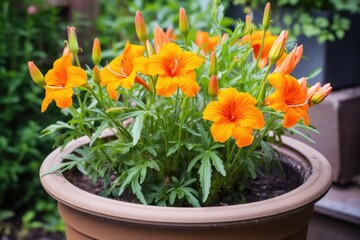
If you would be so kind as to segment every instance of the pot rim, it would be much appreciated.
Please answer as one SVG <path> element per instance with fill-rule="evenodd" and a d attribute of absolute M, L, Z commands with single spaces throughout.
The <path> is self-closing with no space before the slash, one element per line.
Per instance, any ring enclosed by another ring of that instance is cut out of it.
<path fill-rule="evenodd" d="M 184 208 L 178 207 L 166 207 L 145 205 L 125 202 L 111 199 L 92 194 L 85 191 L 72 184 L 61 174 L 46 174 L 54 165 L 58 164 L 62 161 L 62 157 L 73 151 L 77 148 L 90 142 L 89 137 L 82 137 L 69 143 L 61 152 L 59 147 L 49 154 L 43 162 L 40 169 L 40 177 L 41 183 L 45 190 L 56 200 L 68 206 L 83 212 L 115 220 L 125 220 L 131 222 L 136 222 L 146 224 L 152 224 L 161 223 L 169 225 L 179 224 L 198 225 L 213 223 L 220 223 L 229 224 L 240 221 L 251 223 L 261 221 L 265 221 L 271 216 L 277 215 L 280 217 L 289 212 L 295 212 L 305 207 L 312 205 L 327 193 L 332 183 L 332 172 L 330 164 L 323 155 L 311 147 L 299 141 L 289 137 L 282 136 L 283 144 L 281 148 L 274 146 L 278 150 L 296 160 L 302 161 L 301 165 L 308 165 L 311 169 L 311 173 L 306 181 L 301 185 L 295 189 L 282 195 L 269 199 L 257 202 L 235 205 L 197 208 L 189 207 Z M 111 136 L 113 133 L 109 130 L 103 133 L 102 137 Z"/>

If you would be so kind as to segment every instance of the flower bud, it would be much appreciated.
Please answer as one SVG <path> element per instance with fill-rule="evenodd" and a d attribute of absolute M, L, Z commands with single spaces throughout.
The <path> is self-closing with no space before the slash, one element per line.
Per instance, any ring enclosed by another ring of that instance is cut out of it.
<path fill-rule="evenodd" d="M 248 15 L 246 15 L 246 33 L 251 34 L 253 29 L 252 30 L 252 26 L 251 17 Z"/>
<path fill-rule="evenodd" d="M 305 77 L 303 77 L 297 81 L 299 82 L 299 83 L 305 96 L 307 96 L 308 89 L 307 80 Z"/>
<path fill-rule="evenodd" d="M 100 72 L 98 66 L 94 66 L 93 69 L 93 77 L 92 75 L 93 80 L 96 84 L 100 84 L 101 82 L 101 77 Z"/>
<path fill-rule="evenodd" d="M 189 24 L 188 22 L 186 13 L 184 8 L 182 7 L 180 7 L 179 12 L 179 29 L 181 34 L 186 37 L 188 35 L 189 29 Z"/>
<path fill-rule="evenodd" d="M 287 39 L 288 35 L 288 33 L 286 30 L 282 30 L 282 31 L 273 44 L 269 52 L 268 57 L 271 64 L 275 63 L 278 59 L 280 59 L 282 55 L 284 52 Z"/>
<path fill-rule="evenodd" d="M 209 82 L 208 89 L 208 93 L 213 99 L 214 100 L 217 96 L 219 92 L 219 86 L 218 79 L 216 75 L 212 75 Z"/>
<path fill-rule="evenodd" d="M 68 42 L 70 51 L 76 56 L 79 50 L 78 41 L 77 42 L 76 28 L 72 26 L 68 26 L 67 28 L 68 36 Z"/>
<path fill-rule="evenodd" d="M 30 75 L 33 81 L 39 86 L 44 88 L 45 86 L 44 76 L 43 75 L 36 65 L 31 61 L 28 62 L 28 67 Z"/>
<path fill-rule="evenodd" d="M 268 2 L 265 7 L 264 11 L 262 24 L 263 28 L 265 31 L 270 27 L 271 15 L 271 7 L 269 2 Z"/>
<path fill-rule="evenodd" d="M 102 56 L 101 55 L 101 49 L 100 42 L 98 38 L 95 38 L 93 43 L 92 56 L 93 63 L 97 66 L 100 64 Z"/>
<path fill-rule="evenodd" d="M 155 51 L 152 45 L 148 39 L 146 42 L 146 48 L 148 53 L 148 57 L 150 57 L 155 54 Z"/>
<path fill-rule="evenodd" d="M 136 32 L 138 37 L 141 42 L 145 42 L 147 39 L 147 32 L 145 23 L 142 15 L 140 11 L 137 11 L 135 17 L 135 22 Z"/>
<path fill-rule="evenodd" d="M 217 63 L 216 53 L 215 52 L 211 52 L 210 59 L 210 63 L 209 76 L 216 75 L 217 75 L 218 72 Z"/>
<path fill-rule="evenodd" d="M 161 45 L 170 43 L 170 41 L 162 29 L 157 25 L 154 30 L 154 40 L 155 52 L 158 53 L 159 53 Z"/>
<path fill-rule="evenodd" d="M 275 70 L 272 72 L 276 73 L 278 72 L 283 74 L 286 75 L 291 73 L 294 69 L 300 60 L 302 56 L 303 52 L 303 48 L 301 44 L 299 47 L 295 46 L 295 47 L 289 55 L 288 55 L 283 59 L 282 60 L 283 57 L 277 61 Z M 284 55 L 286 55 L 285 52 Z"/>
<path fill-rule="evenodd" d="M 319 87 L 321 86 L 319 82 L 318 82 L 308 90 L 308 102 L 310 106 L 312 106 L 321 102 L 331 93 L 332 89 L 330 83 L 325 84 L 323 87 Z"/>
<path fill-rule="evenodd" d="M 69 45 L 67 40 L 64 41 L 66 45 L 65 46 L 63 50 L 63 54 L 62 55 L 64 56 L 68 54 L 72 54 L 69 48 Z"/>

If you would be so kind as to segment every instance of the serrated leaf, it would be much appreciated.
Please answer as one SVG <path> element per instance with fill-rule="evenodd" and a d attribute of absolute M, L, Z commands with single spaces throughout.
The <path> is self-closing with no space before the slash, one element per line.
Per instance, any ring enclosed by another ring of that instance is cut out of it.
<path fill-rule="evenodd" d="M 203 155 L 206 153 L 202 153 L 198 155 L 191 160 L 188 166 L 187 171 L 188 172 L 190 172 L 194 166 L 199 160 L 203 158 Z"/>
<path fill-rule="evenodd" d="M 176 144 L 172 146 L 168 149 L 167 156 L 169 156 L 177 152 L 179 146 L 180 145 Z"/>
<path fill-rule="evenodd" d="M 255 166 L 253 162 L 250 158 L 247 158 L 245 162 L 246 165 L 248 170 L 250 173 L 252 178 L 255 179 L 257 175 L 256 172 Z"/>
<path fill-rule="evenodd" d="M 131 132 L 133 139 L 133 145 L 135 146 L 138 142 L 140 138 L 142 129 L 143 128 L 143 124 L 146 116 L 146 113 L 142 113 L 144 114 L 139 114 L 135 119 L 133 127 L 131 131 Z"/>
<path fill-rule="evenodd" d="M 208 197 L 210 191 L 211 183 L 211 175 L 212 171 L 211 166 L 210 159 L 208 154 L 205 154 L 202 159 L 201 162 L 201 164 L 198 173 L 199 173 L 199 177 L 200 183 L 202 190 L 202 201 L 205 202 Z"/>
<path fill-rule="evenodd" d="M 147 205 L 147 203 L 143 194 L 141 190 L 142 189 L 141 186 L 137 180 L 138 179 L 133 179 L 133 181 L 131 183 L 132 190 L 135 194 L 142 204 Z"/>
<path fill-rule="evenodd" d="M 209 154 L 212 164 L 215 168 L 221 175 L 226 176 L 225 167 L 224 169 L 223 161 L 219 158 L 215 152 L 213 152 L 209 151 Z"/>
<path fill-rule="evenodd" d="M 104 130 L 109 127 L 109 122 L 107 121 L 103 121 L 105 122 L 102 122 L 100 126 L 99 126 L 95 132 L 95 133 L 92 134 L 90 143 L 89 144 L 90 148 L 93 144 L 99 137 Z"/>

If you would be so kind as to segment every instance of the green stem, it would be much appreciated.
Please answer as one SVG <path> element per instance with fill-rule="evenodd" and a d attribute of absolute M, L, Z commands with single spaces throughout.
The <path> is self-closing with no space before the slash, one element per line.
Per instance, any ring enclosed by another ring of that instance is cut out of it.
<path fill-rule="evenodd" d="M 264 101 L 266 93 L 266 91 L 267 77 L 270 71 L 272 64 L 271 62 L 270 64 L 269 64 L 262 81 L 260 85 L 260 89 L 258 90 L 257 97 L 257 103 L 258 107 L 261 107 Z"/>
<path fill-rule="evenodd" d="M 81 67 L 79 59 L 77 54 L 73 54 L 77 65 L 79 67 Z"/>
<path fill-rule="evenodd" d="M 188 50 L 187 37 L 186 35 L 183 35 L 184 45 L 185 43 L 185 49 Z"/>
<path fill-rule="evenodd" d="M 132 139 L 132 137 L 130 133 L 126 130 L 124 126 L 123 126 L 113 118 L 110 114 L 106 112 L 106 107 L 103 102 L 99 98 L 93 90 L 92 88 L 87 88 L 90 92 L 95 98 L 104 110 L 104 112 L 111 121 L 125 136 L 128 140 Z"/>
<path fill-rule="evenodd" d="M 181 147 L 182 135 L 182 129 L 183 123 L 185 119 L 185 110 L 187 106 L 188 98 L 189 97 L 184 96 L 183 99 L 181 109 L 180 115 L 180 119 L 178 135 L 178 144 L 177 159 L 177 163 L 179 163 L 180 151 Z"/>
<path fill-rule="evenodd" d="M 261 58 L 261 55 L 263 50 L 264 42 L 265 42 L 266 30 L 264 30 L 264 31 L 261 44 L 258 55 L 256 62 L 256 66 L 258 67 L 258 64 Z"/>

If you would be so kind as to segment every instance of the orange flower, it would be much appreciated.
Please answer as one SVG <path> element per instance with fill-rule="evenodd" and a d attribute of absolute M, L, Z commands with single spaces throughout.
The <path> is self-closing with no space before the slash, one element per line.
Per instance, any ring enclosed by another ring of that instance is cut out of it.
<path fill-rule="evenodd" d="M 66 108 L 71 106 L 72 102 L 73 88 L 81 86 L 87 82 L 87 77 L 86 72 L 82 68 L 78 67 L 72 65 L 72 54 L 66 54 L 60 58 L 55 61 L 53 65 L 53 69 L 49 70 L 46 74 L 44 79 L 45 83 L 45 97 L 42 103 L 41 112 L 45 111 L 50 103 L 54 100 L 59 108 Z"/>
<path fill-rule="evenodd" d="M 143 56 L 145 48 L 143 46 L 126 43 L 125 49 L 122 54 L 110 62 L 107 66 L 102 69 L 101 74 L 101 85 L 107 85 L 107 90 L 111 98 L 115 100 L 119 97 L 116 89 L 120 86 L 126 89 L 131 89 L 134 83 L 138 81 L 136 73 L 136 69 L 133 63 L 133 59 Z"/>
<path fill-rule="evenodd" d="M 285 75 L 288 74 L 290 74 L 294 69 L 300 60 L 302 56 L 303 52 L 303 46 L 301 45 L 299 46 L 294 48 L 290 54 L 286 56 L 285 52 L 282 57 L 277 62 L 275 70 L 274 69 L 273 73 L 281 73 Z"/>
<path fill-rule="evenodd" d="M 262 51 L 259 63 L 259 68 L 263 68 L 267 65 L 269 60 L 268 57 L 269 52 L 273 44 L 277 37 L 278 36 L 273 36 L 269 33 L 271 32 L 266 32 L 264 45 Z M 254 31 L 251 35 L 251 42 L 255 59 L 257 59 L 259 54 L 260 49 L 264 32 L 262 31 Z M 250 42 L 250 34 L 246 34 L 241 40 L 244 42 Z"/>
<path fill-rule="evenodd" d="M 203 113 L 203 119 L 212 121 L 214 122 L 211 127 L 211 132 L 214 140 L 223 143 L 232 136 L 236 141 L 237 147 L 244 147 L 250 145 L 253 141 L 254 138 L 252 134 L 254 129 L 260 129 L 264 127 L 264 119 L 261 111 L 255 107 L 256 103 L 256 99 L 252 97 L 249 93 L 242 93 L 233 88 L 228 88 L 219 91 L 218 97 L 219 101 L 214 101 L 208 104 Z"/>
<path fill-rule="evenodd" d="M 309 124 L 308 111 L 309 106 L 304 92 L 301 86 L 297 80 L 293 77 L 289 75 L 284 75 L 280 73 L 277 73 L 268 75 L 268 79 L 271 85 L 276 89 L 264 102 L 277 111 L 284 112 L 284 120 L 283 125 L 287 128 L 294 126 L 301 118 L 304 119 L 304 124 L 307 125 Z"/>
<path fill-rule="evenodd" d="M 161 45 L 160 53 L 152 56 L 148 59 L 144 68 L 143 73 L 150 75 L 159 75 L 156 85 L 156 93 L 161 96 L 169 97 L 175 92 L 178 87 L 189 97 L 195 96 L 199 90 L 199 86 L 196 80 L 196 74 L 194 69 L 198 68 L 203 63 L 203 59 L 194 53 L 186 51 L 184 53 L 181 48 L 174 43 Z M 137 59 L 137 63 L 140 59 L 143 63 L 145 58 Z"/>
<path fill-rule="evenodd" d="M 195 44 L 201 49 L 203 54 L 206 54 L 207 52 L 214 51 L 216 46 L 218 43 L 220 39 L 220 37 L 218 36 L 214 36 L 210 37 L 209 34 L 209 33 L 201 31 L 197 31 L 195 40 Z"/>

